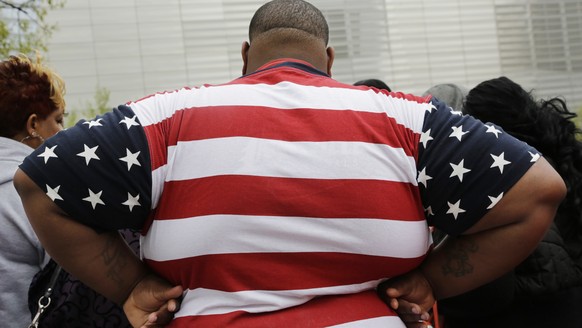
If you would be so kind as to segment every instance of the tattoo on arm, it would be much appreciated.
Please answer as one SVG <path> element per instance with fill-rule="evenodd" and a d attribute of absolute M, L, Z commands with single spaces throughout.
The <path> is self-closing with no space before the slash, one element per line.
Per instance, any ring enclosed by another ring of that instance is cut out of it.
<path fill-rule="evenodd" d="M 123 253 L 119 246 L 117 239 L 113 234 L 107 238 L 107 242 L 101 254 L 104 264 L 108 267 L 107 276 L 119 287 L 124 287 L 123 285 L 124 281 L 121 273 L 124 267 L 128 264 L 127 259 L 122 255 Z"/>
<path fill-rule="evenodd" d="M 473 241 L 456 240 L 454 247 L 448 255 L 445 263 L 442 267 L 442 271 L 444 276 L 450 274 L 456 277 L 460 277 L 464 276 L 473 272 L 473 266 L 470 262 L 470 254 L 475 253 L 478 249 L 478 245 Z"/>

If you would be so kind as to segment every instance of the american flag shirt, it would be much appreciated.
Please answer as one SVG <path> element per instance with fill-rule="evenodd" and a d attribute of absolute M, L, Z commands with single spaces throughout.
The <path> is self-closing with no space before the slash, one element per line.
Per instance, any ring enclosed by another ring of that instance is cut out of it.
<path fill-rule="evenodd" d="M 499 127 L 453 111 L 439 100 L 348 85 L 336 81 L 303 62 L 281 60 L 270 63 L 254 73 L 222 85 L 191 88 L 156 94 L 116 108 L 111 112 L 58 133 L 25 159 L 21 167 L 70 217 L 101 232 L 126 228 L 141 229 L 144 261 L 161 276 L 185 288 L 183 303 L 171 327 L 208 326 L 272 327 L 277 326 L 318 327 L 351 324 L 369 327 L 405 327 L 401 320 L 377 298 L 373 290 L 381 280 L 405 273 L 420 264 L 432 246 L 428 224 L 454 235 L 462 233 L 493 207 L 541 155 L 535 149 L 503 132 Z"/>
<path fill-rule="evenodd" d="M 128 106 L 120 106 L 109 113 L 89 121 L 80 121 L 75 126 L 58 133 L 26 159 L 20 167 L 46 191 L 47 196 L 73 218 L 99 231 L 119 230 L 126 228 L 138 230 L 142 228 L 144 222 L 151 210 L 151 170 L 147 140 L 136 116 Z"/>
<path fill-rule="evenodd" d="M 427 114 L 419 141 L 418 182 L 423 203 L 429 224 L 441 229 L 451 235 L 458 235 L 467 229 L 500 201 L 506 191 L 518 181 L 526 170 L 542 156 L 537 150 L 505 133 L 501 127 L 491 123 L 484 123 L 470 116 L 464 115 L 434 98 L 431 101 L 432 110 Z M 441 186 L 448 186 L 444 191 Z"/>

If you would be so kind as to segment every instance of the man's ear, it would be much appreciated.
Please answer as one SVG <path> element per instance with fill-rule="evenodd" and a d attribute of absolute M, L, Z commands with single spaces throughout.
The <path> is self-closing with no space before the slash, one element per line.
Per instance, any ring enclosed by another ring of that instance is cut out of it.
<path fill-rule="evenodd" d="M 246 41 L 244 41 L 241 48 L 241 54 L 243 62 L 242 75 L 245 75 L 247 71 L 248 57 L 248 52 L 250 48 L 250 44 Z"/>
<path fill-rule="evenodd" d="M 331 71 L 335 56 L 335 51 L 333 47 L 329 47 L 326 49 L 327 55 L 327 73 L 330 77 L 332 75 Z"/>

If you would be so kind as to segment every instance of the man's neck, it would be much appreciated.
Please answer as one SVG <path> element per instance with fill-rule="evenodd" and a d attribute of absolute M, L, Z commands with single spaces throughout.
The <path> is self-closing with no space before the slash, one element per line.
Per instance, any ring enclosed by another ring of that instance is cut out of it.
<path fill-rule="evenodd" d="M 274 60 L 286 58 L 300 60 L 308 63 L 312 65 L 317 69 L 327 73 L 328 69 L 328 59 L 326 49 L 324 45 L 320 43 L 304 44 L 300 45 L 292 44 L 274 45 L 263 42 L 253 42 L 249 49 L 248 53 L 247 74 L 255 71 L 262 66 Z"/>

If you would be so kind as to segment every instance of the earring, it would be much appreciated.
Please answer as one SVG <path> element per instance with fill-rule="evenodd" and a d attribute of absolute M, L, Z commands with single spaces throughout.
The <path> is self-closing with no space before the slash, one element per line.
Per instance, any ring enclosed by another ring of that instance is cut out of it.
<path fill-rule="evenodd" d="M 44 144 L 45 139 L 39 134 L 35 131 L 32 132 L 32 137 L 35 138 L 39 138 L 42 144 L 43 142 Z"/>
<path fill-rule="evenodd" d="M 22 143 L 26 140 L 33 138 L 40 138 L 42 144 L 45 141 L 43 137 L 39 135 L 36 131 L 33 131 L 31 134 L 23 138 L 20 142 Z"/>

